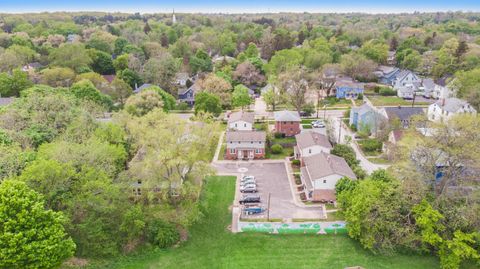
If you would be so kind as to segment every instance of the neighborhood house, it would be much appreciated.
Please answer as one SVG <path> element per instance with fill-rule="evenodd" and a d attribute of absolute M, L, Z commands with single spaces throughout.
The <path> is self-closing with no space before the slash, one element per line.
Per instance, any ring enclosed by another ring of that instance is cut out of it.
<path fill-rule="evenodd" d="M 356 99 L 360 96 L 358 95 L 363 95 L 364 91 L 364 85 L 361 83 L 355 82 L 351 80 L 339 80 L 341 81 L 337 81 L 335 85 L 336 97 L 340 99 L 342 98 L 349 99 Z"/>
<path fill-rule="evenodd" d="M 385 117 L 374 107 L 368 103 L 365 103 L 359 107 L 353 107 L 350 112 L 350 116 L 349 123 L 350 126 L 354 126 L 357 130 L 361 130 L 368 129 L 370 132 L 375 133 L 380 129 L 382 125 L 385 121 Z"/>
<path fill-rule="evenodd" d="M 323 152 L 324 153 L 329 153 L 332 147 L 328 139 L 325 135 L 318 133 L 314 131 L 309 131 L 298 134 L 295 136 L 297 144 L 294 148 L 295 158 L 300 159 Z"/>
<path fill-rule="evenodd" d="M 335 195 L 335 184 L 343 177 L 348 177 L 352 179 L 357 179 L 354 173 L 343 158 L 330 154 L 324 152 L 303 158 L 305 166 L 301 168 L 301 178 L 305 185 L 307 193 L 307 197 L 309 200 L 323 202 L 331 202 L 336 200 Z"/>
<path fill-rule="evenodd" d="M 254 118 L 255 115 L 254 112 L 250 112 L 238 111 L 240 112 L 236 112 L 232 113 L 228 119 L 228 128 L 231 130 L 245 131 L 249 131 L 253 130 Z"/>
<path fill-rule="evenodd" d="M 390 124 L 394 124 L 395 121 L 398 120 L 401 128 L 408 128 L 410 125 L 411 120 L 412 116 L 419 115 L 424 115 L 424 109 L 420 107 L 405 107 L 399 106 L 397 107 L 385 107 L 380 110 L 380 113 L 387 119 Z"/>
<path fill-rule="evenodd" d="M 386 85 L 393 85 L 394 79 L 395 81 L 396 76 L 400 71 L 400 69 L 396 67 L 384 66 L 379 66 L 375 74 L 377 77 L 379 82 Z"/>
<path fill-rule="evenodd" d="M 414 73 L 408 70 L 403 70 L 397 74 L 395 80 L 393 81 L 393 85 L 394 89 L 397 91 L 397 96 L 406 99 L 413 99 L 414 95 L 414 93 L 418 90 L 421 85 L 421 79 Z"/>
<path fill-rule="evenodd" d="M 300 125 L 301 119 L 299 113 L 295 111 L 278 111 L 274 113 L 275 125 L 275 131 L 276 133 L 280 133 L 286 136 L 295 136 L 295 135 L 300 133 L 301 129 L 300 130 Z"/>
<path fill-rule="evenodd" d="M 265 151 L 266 133 L 262 131 L 226 131 L 226 153 L 225 158 L 231 160 L 240 159 L 238 160 L 247 159 L 261 159 L 265 157 Z"/>
<path fill-rule="evenodd" d="M 446 99 L 442 99 L 433 104 L 428 107 L 427 115 L 429 120 L 433 121 L 442 122 L 447 120 L 452 116 L 464 113 L 476 114 L 477 112 L 469 103 L 463 100 L 456 98 L 450 98 Z"/>

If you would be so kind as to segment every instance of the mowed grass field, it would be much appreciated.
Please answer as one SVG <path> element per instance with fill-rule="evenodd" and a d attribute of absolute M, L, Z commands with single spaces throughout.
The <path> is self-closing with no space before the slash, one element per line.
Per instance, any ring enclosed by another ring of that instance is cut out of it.
<path fill-rule="evenodd" d="M 408 256 L 404 255 L 376 256 L 365 250 L 355 241 L 346 236 L 340 235 L 309 235 L 274 235 L 246 233 L 233 234 L 227 229 L 231 222 L 231 215 L 229 208 L 234 198 L 234 177 L 213 177 L 207 180 L 203 197 L 205 205 L 205 217 L 190 229 L 190 239 L 177 247 L 164 250 L 148 251 L 140 255 L 119 258 L 102 263 L 92 264 L 91 268 L 117 268 L 121 269 L 160 268 L 281 268 L 335 268 L 342 269 L 348 266 L 362 266 L 367 269 L 392 269 L 439 268 L 437 258 L 430 256 Z"/>

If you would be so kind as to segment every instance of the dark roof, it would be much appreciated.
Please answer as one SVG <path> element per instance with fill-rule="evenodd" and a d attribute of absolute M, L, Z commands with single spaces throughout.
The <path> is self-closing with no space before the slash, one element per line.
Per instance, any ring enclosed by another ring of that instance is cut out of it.
<path fill-rule="evenodd" d="M 446 74 L 448 75 L 445 75 L 440 78 L 436 81 L 437 84 L 441 86 L 446 86 L 450 81 L 450 79 L 454 76 L 450 74 Z"/>
<path fill-rule="evenodd" d="M 423 108 L 417 107 L 404 107 L 398 106 L 400 107 L 386 107 L 384 108 L 386 113 L 389 120 L 394 120 L 392 119 L 397 118 L 401 120 L 401 121 L 405 120 L 409 120 L 413 115 L 419 115 L 424 114 L 424 112 Z"/>

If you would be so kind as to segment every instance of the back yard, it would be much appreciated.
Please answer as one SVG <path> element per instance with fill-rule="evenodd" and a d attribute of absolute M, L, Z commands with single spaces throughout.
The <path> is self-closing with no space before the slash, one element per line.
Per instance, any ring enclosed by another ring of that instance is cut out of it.
<path fill-rule="evenodd" d="M 358 243 L 344 235 L 291 235 L 285 236 L 247 233 L 233 234 L 229 232 L 228 227 L 231 222 L 231 214 L 229 208 L 233 200 L 235 177 L 213 177 L 207 180 L 203 197 L 205 206 L 205 217 L 190 229 L 190 239 L 176 248 L 154 251 L 146 251 L 142 255 L 126 257 L 108 261 L 92 264 L 90 268 L 214 268 L 343 268 L 349 266 L 362 266 L 369 269 L 394 268 L 438 268 L 439 265 L 436 258 L 429 256 L 409 256 L 405 255 L 375 256 L 364 250 Z"/>

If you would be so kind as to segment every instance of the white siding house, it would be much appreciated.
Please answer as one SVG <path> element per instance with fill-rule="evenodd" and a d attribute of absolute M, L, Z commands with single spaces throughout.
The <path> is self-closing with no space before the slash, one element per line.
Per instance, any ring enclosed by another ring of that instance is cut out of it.
<path fill-rule="evenodd" d="M 402 98 L 409 99 L 413 98 L 414 92 L 418 89 L 421 84 L 421 79 L 414 73 L 408 70 L 402 70 L 396 77 L 396 78 L 393 82 L 393 86 L 394 88 L 397 92 L 397 96 Z"/>
<path fill-rule="evenodd" d="M 321 153 L 321 152 L 326 153 L 330 153 L 332 146 L 325 135 L 312 131 L 309 131 L 298 134 L 295 136 L 297 144 L 295 148 L 294 146 L 295 155 L 294 155 L 296 159 L 299 159 Z"/>
<path fill-rule="evenodd" d="M 254 113 L 252 112 L 247 112 L 241 111 L 239 112 L 235 112 L 231 114 L 228 120 L 228 128 L 231 130 L 245 131 L 249 131 L 253 130 L 254 118 Z"/>
<path fill-rule="evenodd" d="M 463 100 L 456 98 L 449 98 L 445 99 L 442 99 L 433 104 L 428 107 L 427 115 L 429 120 L 439 122 L 444 122 L 453 116 L 456 115 L 465 113 L 476 114 L 477 112 L 469 103 Z"/>

